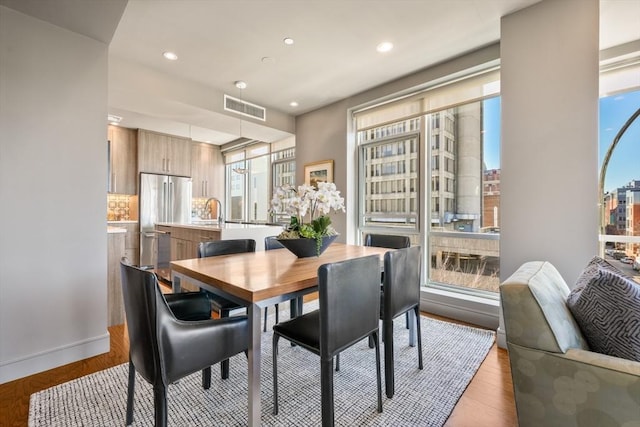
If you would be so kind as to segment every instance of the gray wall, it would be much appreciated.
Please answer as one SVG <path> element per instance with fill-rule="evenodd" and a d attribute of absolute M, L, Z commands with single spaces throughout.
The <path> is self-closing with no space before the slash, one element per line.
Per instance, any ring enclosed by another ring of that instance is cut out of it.
<path fill-rule="evenodd" d="M 347 105 L 346 101 L 341 101 L 315 112 L 299 116 L 296 122 L 296 185 L 304 184 L 304 164 L 330 159 L 334 159 L 334 181 L 343 198 L 347 193 L 347 164 L 346 151 L 347 117 L 346 113 Z M 331 213 L 332 226 L 341 234 L 336 240 L 345 244 L 347 238 L 345 213 Z"/>
<path fill-rule="evenodd" d="M 0 214 L 1 233 L 0 244 L 0 383 L 108 351 L 106 279 L 107 275 L 106 194 L 107 163 L 106 152 L 107 76 L 107 45 L 0 6 L 0 198 L 3 204 Z"/>
<path fill-rule="evenodd" d="M 340 234 L 338 241 L 352 243 L 356 241 L 357 224 L 358 220 L 356 204 L 357 190 L 355 178 L 357 171 L 357 156 L 355 138 L 349 123 L 350 117 L 350 110 L 382 99 L 395 97 L 399 93 L 409 93 L 422 87 L 428 82 L 436 82 L 440 80 L 487 63 L 497 63 L 499 56 L 499 45 L 492 45 L 450 61 L 417 72 L 317 110 L 296 117 L 296 151 L 297 183 L 302 183 L 304 179 L 304 164 L 327 159 L 334 159 L 334 181 L 344 197 L 347 210 L 346 214 L 332 214 L 333 225 Z"/>
<path fill-rule="evenodd" d="M 556 266 L 570 286 L 591 257 L 598 252 L 598 135 L 599 25 L 598 0 L 579 1 L 545 1 L 503 18 L 501 28 L 502 160 L 501 183 L 501 280 L 505 279 L 526 260 L 548 260 Z"/>
<path fill-rule="evenodd" d="M 335 181 L 338 187 L 347 197 L 347 210 L 356 220 L 355 187 L 351 181 L 356 172 L 354 136 L 348 133 L 348 109 L 399 93 L 412 91 L 420 86 L 486 63 L 501 61 L 502 99 L 502 193 L 501 274 L 505 279 L 525 260 L 543 259 L 552 261 L 569 282 L 573 281 L 591 256 L 597 254 L 598 47 L 598 0 L 574 1 L 545 0 L 534 6 L 504 18 L 502 24 L 501 46 L 492 46 L 422 71 L 297 118 L 296 129 L 298 180 L 301 181 L 304 163 L 326 159 L 336 159 Z M 335 219 L 342 240 L 353 241 L 355 228 L 347 229 L 345 220 L 339 217 Z"/>

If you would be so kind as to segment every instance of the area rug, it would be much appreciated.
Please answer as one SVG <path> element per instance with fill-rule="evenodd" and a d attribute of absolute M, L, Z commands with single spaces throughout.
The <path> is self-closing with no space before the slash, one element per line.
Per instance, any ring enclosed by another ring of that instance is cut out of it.
<path fill-rule="evenodd" d="M 408 333 L 402 316 L 396 322 L 394 330 L 395 356 L 395 396 L 389 400 L 384 393 L 384 362 L 381 366 L 383 379 L 383 413 L 376 412 L 375 353 L 365 340 L 342 353 L 340 371 L 335 373 L 335 421 L 338 426 L 442 426 L 490 349 L 494 341 L 494 332 L 421 317 L 424 369 L 419 371 L 416 347 L 408 347 Z M 34 393 L 30 399 L 29 426 L 125 426 L 125 420 L 128 365 L 124 364 Z M 272 415 L 272 333 L 268 332 L 262 336 L 262 426 L 317 426 L 321 424 L 319 357 L 280 339 L 278 360 L 279 416 Z M 201 386 L 201 373 L 196 373 L 170 386 L 168 390 L 168 417 L 170 426 L 247 426 L 247 361 L 242 353 L 231 360 L 230 377 L 221 381 L 218 366 L 214 367 L 211 388 L 204 391 Z M 139 375 L 136 379 L 134 426 L 153 426 L 153 397 L 151 387 Z M 314 307 L 305 305 L 305 313 Z M 268 322 L 273 323 L 273 314 Z"/>

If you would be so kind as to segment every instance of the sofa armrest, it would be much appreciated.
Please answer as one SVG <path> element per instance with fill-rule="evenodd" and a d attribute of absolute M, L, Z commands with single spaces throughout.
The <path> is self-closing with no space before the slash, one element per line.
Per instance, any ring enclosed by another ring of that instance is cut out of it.
<path fill-rule="evenodd" d="M 583 363 L 588 365 L 635 376 L 640 378 L 640 362 L 634 361 L 585 350 L 579 349 L 570 349 L 565 353 L 564 357 L 580 363 Z"/>
<path fill-rule="evenodd" d="M 591 427 L 635 425 L 640 417 L 640 363 L 578 349 L 571 349 L 565 353 L 547 352 L 508 343 L 517 412 L 520 427 Z"/>

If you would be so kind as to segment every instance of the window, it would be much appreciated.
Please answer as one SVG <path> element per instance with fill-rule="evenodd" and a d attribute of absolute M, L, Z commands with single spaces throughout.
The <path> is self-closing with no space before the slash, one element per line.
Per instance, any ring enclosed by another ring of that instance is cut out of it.
<path fill-rule="evenodd" d="M 273 152 L 271 156 L 272 168 L 272 180 L 274 188 L 285 185 L 290 185 L 295 186 L 295 174 L 296 170 L 295 155 L 295 148 L 288 148 L 280 151 Z M 276 214 L 272 214 L 270 221 L 274 222 L 287 223 L 289 222 L 289 216 L 284 213 L 280 213 Z"/>
<path fill-rule="evenodd" d="M 409 235 L 413 244 L 423 246 L 426 286 L 446 288 L 452 291 L 481 294 L 495 299 L 499 283 L 500 177 L 499 147 L 500 111 L 498 71 L 488 71 L 453 83 L 384 103 L 354 113 L 359 159 L 359 193 L 360 236 L 370 233 Z"/>
<path fill-rule="evenodd" d="M 363 172 L 361 181 L 363 186 L 361 208 L 361 227 L 399 227 L 413 229 L 417 229 L 418 185 L 418 133 L 414 131 L 420 123 L 416 120 L 406 120 L 397 123 L 359 132 L 358 137 L 362 143 L 360 147 L 360 160 Z"/>
<path fill-rule="evenodd" d="M 640 156 L 640 116 L 636 116 L 640 110 L 640 90 L 634 90 L 600 98 L 600 129 L 599 148 L 601 169 L 600 188 L 602 200 L 601 219 L 601 234 L 600 239 L 604 247 L 624 252 L 628 256 L 635 258 L 640 255 L 640 164 L 637 160 Z M 630 275 L 637 274 L 616 260 L 608 259 Z"/>
<path fill-rule="evenodd" d="M 227 164 L 226 176 L 229 184 L 228 191 L 229 196 L 227 201 L 229 220 L 242 221 L 257 221 L 262 222 L 267 221 L 268 217 L 269 201 L 269 156 L 265 155 L 246 160 Z"/>
<path fill-rule="evenodd" d="M 227 192 L 226 193 L 227 219 L 235 221 L 269 222 L 273 220 L 269 212 L 272 189 L 272 182 L 274 185 L 293 184 L 295 177 L 295 148 L 290 140 L 285 143 L 276 142 L 272 144 L 256 143 L 240 148 L 233 148 L 225 152 Z M 273 148 L 279 149 L 272 152 Z"/>
<path fill-rule="evenodd" d="M 433 182 L 444 181 L 444 190 L 432 195 L 431 200 L 437 200 L 430 205 L 429 254 L 429 277 L 432 286 L 443 286 L 497 292 L 499 284 L 499 192 L 497 188 L 500 168 L 499 159 L 499 97 L 485 100 L 468 103 L 427 115 L 427 123 L 446 123 L 446 129 L 429 128 L 425 130 L 428 142 L 433 135 L 445 133 L 447 142 L 441 152 L 431 153 L 444 159 L 444 169 L 440 169 L 437 162 L 432 162 L 431 176 L 433 189 L 438 186 Z M 439 116 L 441 120 L 434 120 L 432 116 Z M 487 132 L 491 127 L 492 135 Z"/>

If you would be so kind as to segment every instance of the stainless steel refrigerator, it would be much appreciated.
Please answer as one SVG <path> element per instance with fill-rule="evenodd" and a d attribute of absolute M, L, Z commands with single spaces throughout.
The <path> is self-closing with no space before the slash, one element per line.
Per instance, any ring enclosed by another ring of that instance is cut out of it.
<path fill-rule="evenodd" d="M 169 266 L 170 256 L 170 234 L 155 231 L 155 223 L 189 223 L 191 214 L 191 178 L 185 177 L 140 173 L 139 207 L 140 217 L 140 266 L 155 269 L 157 273 L 166 278 Z"/>

